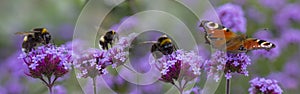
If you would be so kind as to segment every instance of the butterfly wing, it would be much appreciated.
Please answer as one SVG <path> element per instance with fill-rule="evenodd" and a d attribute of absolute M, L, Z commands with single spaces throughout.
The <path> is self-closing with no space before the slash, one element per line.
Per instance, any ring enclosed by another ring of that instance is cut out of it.
<path fill-rule="evenodd" d="M 226 43 L 227 43 L 233 39 L 234 38 L 238 36 L 238 35 L 233 32 L 229 29 L 224 27 L 225 26 L 220 25 L 220 24 L 209 21 L 202 21 L 200 25 L 200 27 L 203 27 L 205 31 L 205 36 L 206 42 L 212 46 L 213 47 L 219 49 L 225 48 L 226 47 Z"/>
<path fill-rule="evenodd" d="M 246 50 L 247 48 L 247 51 L 258 49 L 262 49 L 269 50 L 276 47 L 275 44 L 267 41 L 254 38 L 249 38 L 244 41 L 244 46 Z"/>

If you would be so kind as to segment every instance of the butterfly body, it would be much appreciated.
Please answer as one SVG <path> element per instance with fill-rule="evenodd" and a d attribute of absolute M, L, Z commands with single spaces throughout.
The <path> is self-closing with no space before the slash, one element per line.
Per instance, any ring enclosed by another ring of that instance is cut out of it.
<path fill-rule="evenodd" d="M 200 25 L 200 27 L 203 27 L 205 31 L 205 35 L 206 43 L 210 44 L 213 48 L 225 50 L 228 52 L 234 53 L 238 53 L 247 52 L 252 50 L 261 49 L 269 50 L 276 47 L 273 43 L 267 41 L 254 38 L 249 38 L 244 34 L 239 35 L 233 32 L 229 29 L 217 23 L 216 23 L 209 21 L 202 21 Z"/>

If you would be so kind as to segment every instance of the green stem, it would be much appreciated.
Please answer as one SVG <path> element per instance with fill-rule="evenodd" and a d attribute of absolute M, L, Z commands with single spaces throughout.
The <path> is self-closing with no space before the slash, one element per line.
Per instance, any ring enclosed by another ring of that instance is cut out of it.
<path fill-rule="evenodd" d="M 48 85 L 50 86 L 47 86 L 49 90 L 49 94 L 53 94 L 52 89 L 52 85 Z"/>
<path fill-rule="evenodd" d="M 230 79 L 227 79 L 226 82 L 226 94 L 230 94 Z"/>
<path fill-rule="evenodd" d="M 98 94 L 96 92 L 96 77 L 92 78 L 93 82 L 93 86 L 94 94 Z"/>

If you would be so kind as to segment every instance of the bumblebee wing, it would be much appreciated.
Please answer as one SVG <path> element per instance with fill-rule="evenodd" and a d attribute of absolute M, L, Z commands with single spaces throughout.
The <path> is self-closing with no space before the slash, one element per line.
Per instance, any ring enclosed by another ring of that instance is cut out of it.
<path fill-rule="evenodd" d="M 147 41 L 138 43 L 139 44 L 154 44 L 159 42 L 156 41 Z"/>
<path fill-rule="evenodd" d="M 33 34 L 38 32 L 40 31 L 27 31 L 23 32 L 17 32 L 14 34 L 19 35 L 28 35 Z"/>

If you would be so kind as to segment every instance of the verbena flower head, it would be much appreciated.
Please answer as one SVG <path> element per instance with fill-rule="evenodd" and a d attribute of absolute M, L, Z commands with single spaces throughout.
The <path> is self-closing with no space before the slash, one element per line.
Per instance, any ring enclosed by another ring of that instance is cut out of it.
<path fill-rule="evenodd" d="M 105 74 L 107 73 L 106 68 L 107 66 L 112 65 L 113 68 L 115 68 L 119 65 L 123 64 L 127 59 L 128 53 L 129 55 L 128 49 L 130 46 L 131 41 L 138 35 L 134 33 L 133 33 L 128 36 L 125 37 L 121 37 L 113 47 L 107 50 L 98 49 L 92 48 L 82 51 L 79 56 L 75 57 L 76 58 L 76 62 L 74 62 L 74 64 L 75 68 L 79 69 L 80 73 L 76 76 L 80 78 L 82 77 L 84 78 L 91 77 L 93 78 L 100 75 Z"/>
<path fill-rule="evenodd" d="M 136 39 L 137 35 L 136 33 L 133 33 L 129 34 L 129 35 L 125 37 L 121 37 L 119 41 L 118 39 L 118 41 L 112 48 L 108 49 L 108 52 L 111 57 L 113 60 L 114 64 L 112 65 L 113 67 L 114 68 L 122 64 L 127 60 L 129 52 L 128 51 L 129 48 L 131 43 L 134 39 L 135 37 Z"/>
<path fill-rule="evenodd" d="M 236 73 L 246 75 L 244 76 L 248 76 L 247 66 L 251 64 L 251 60 L 250 60 L 249 56 L 248 56 L 244 53 L 226 53 L 222 51 L 215 51 L 217 52 L 213 53 L 212 57 L 210 60 L 206 60 L 205 63 L 205 69 L 208 73 L 208 77 L 212 77 L 215 79 L 213 80 L 219 81 L 221 73 L 224 72 L 226 79 L 230 79 L 232 77 L 232 73 Z"/>
<path fill-rule="evenodd" d="M 201 72 L 200 72 L 203 67 L 203 61 L 202 57 L 198 55 L 194 52 L 193 51 L 189 52 L 181 50 L 176 50 L 178 51 L 174 52 L 170 55 L 163 56 L 162 58 L 158 59 L 156 63 L 161 66 L 159 70 L 160 70 L 162 75 L 160 79 L 160 80 L 174 84 L 174 80 L 177 80 L 180 76 L 180 78 L 184 78 L 187 82 L 188 81 L 192 80 L 201 74 Z"/>
<path fill-rule="evenodd" d="M 77 75 L 78 78 L 82 78 L 81 77 L 85 78 L 89 77 L 93 78 L 99 75 L 105 74 L 107 73 L 106 68 L 108 66 L 112 64 L 112 59 L 109 54 L 106 50 L 100 50 L 91 48 L 86 50 L 85 50 L 79 58 L 78 57 L 75 63 L 74 61 L 74 67 L 78 69 L 80 73 L 78 74 Z"/>
<path fill-rule="evenodd" d="M 46 45 L 43 45 L 32 51 L 27 54 L 26 53 L 22 53 L 19 58 L 22 59 L 23 59 L 24 63 L 26 63 L 28 70 L 29 68 L 29 73 L 26 74 L 34 78 L 40 78 L 43 76 L 50 77 L 53 75 L 56 77 L 60 77 L 66 74 L 71 67 L 72 63 L 71 55 L 70 51 L 65 48 L 64 46 L 58 47 L 54 45 L 50 44 Z"/>
<path fill-rule="evenodd" d="M 246 18 L 244 17 L 244 13 L 242 9 L 239 5 L 231 4 L 232 3 L 228 3 L 226 4 L 225 4 L 219 7 L 217 10 L 218 15 L 221 21 L 224 26 L 231 29 L 235 32 L 239 31 L 245 33 L 246 31 Z"/>
<path fill-rule="evenodd" d="M 251 80 L 250 83 L 251 86 L 250 87 L 248 90 L 250 94 L 261 94 L 259 93 L 266 94 L 282 94 L 283 90 L 279 87 L 278 82 L 276 80 L 261 78 L 255 78 Z"/>
<path fill-rule="evenodd" d="M 247 66 L 251 64 L 251 60 L 250 60 L 249 56 L 248 56 L 244 53 L 236 53 L 238 54 L 232 53 L 227 53 L 227 60 L 226 65 L 224 71 L 226 79 L 230 79 L 232 77 L 231 74 L 231 73 L 235 73 L 242 74 L 246 76 L 248 76 Z"/>

